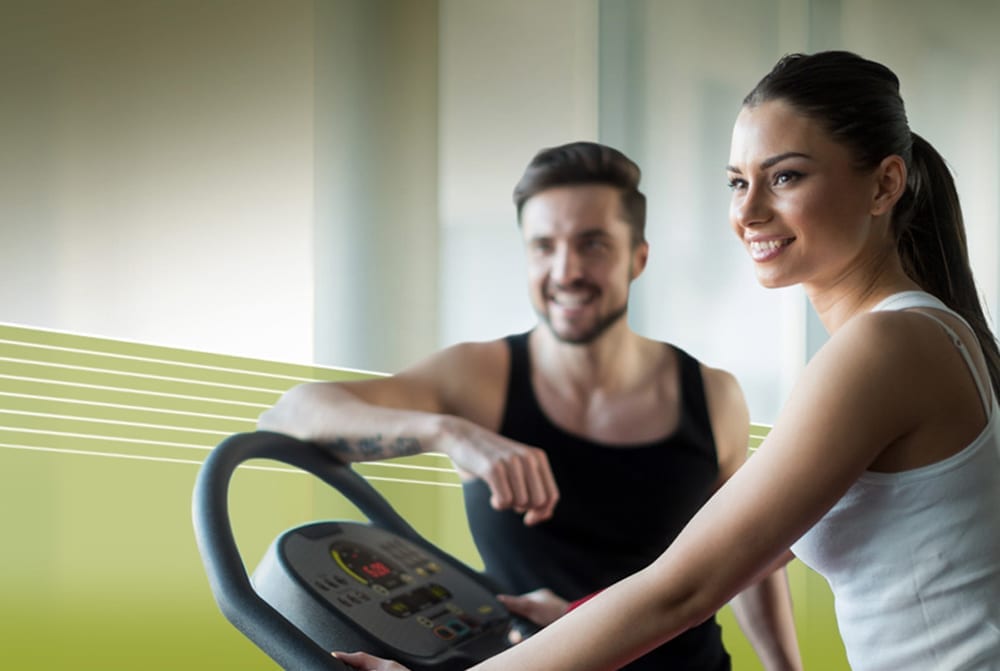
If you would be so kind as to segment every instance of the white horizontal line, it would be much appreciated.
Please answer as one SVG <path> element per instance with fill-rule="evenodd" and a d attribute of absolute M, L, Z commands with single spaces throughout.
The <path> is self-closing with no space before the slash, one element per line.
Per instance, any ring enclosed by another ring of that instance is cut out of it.
<path fill-rule="evenodd" d="M 189 444 L 163 441 L 157 441 L 70 432 L 46 431 L 37 429 L 13 428 L 0 427 L 0 431 L 5 431 L 11 433 L 25 433 L 88 439 L 124 443 L 170 447 L 185 449 L 196 449 L 210 452 L 216 445 Z M 420 466 L 405 464 L 394 464 L 372 461 L 368 462 L 357 462 L 369 465 L 391 466 L 401 468 L 453 471 L 453 469 L 441 469 L 434 467 Z M 428 452 L 424 456 L 430 456 L 448 458 L 444 453 Z"/>
<path fill-rule="evenodd" d="M 21 433 L 40 434 L 50 436 L 59 436 L 125 443 L 171 447 L 186 449 L 197 449 L 209 452 L 215 445 L 200 445 L 129 438 L 70 432 L 46 431 L 35 429 L 0 427 L 0 431 L 5 431 L 13 433 Z"/>
<path fill-rule="evenodd" d="M 201 466 L 203 462 L 198 460 L 192 460 L 142 455 L 135 455 L 84 450 L 75 450 L 71 449 L 27 446 L 0 443 L 0 448 L 14 449 L 39 452 L 98 457 L 130 459 L 134 460 L 195 465 Z M 443 487 L 461 487 L 461 484 L 433 482 L 405 479 L 361 475 L 367 480 L 436 486 Z M 238 468 L 305 475 L 310 473 L 299 469 L 261 466 L 244 464 Z"/>
<path fill-rule="evenodd" d="M 447 483 L 423 481 L 375 476 L 361 476 L 368 480 L 376 481 L 393 482 L 407 484 L 415 484 L 454 488 L 460 488 L 463 486 L 458 483 Z"/>
<path fill-rule="evenodd" d="M 215 382 L 209 382 L 180 377 L 164 376 L 137 373 L 123 370 L 108 369 L 55 363 L 10 357 L 0 357 L 0 361 L 29 364 L 68 370 L 120 375 L 142 379 L 176 382 L 202 385 L 211 387 L 270 393 L 280 392 L 281 390 L 276 388 L 256 387 Z"/>
<path fill-rule="evenodd" d="M 244 373 L 285 380 L 309 381 L 313 378 L 290 375 L 262 372 L 239 368 L 193 363 L 166 358 L 151 357 L 122 354 L 99 350 L 59 346 L 4 338 L 0 338 L 0 344 L 5 343 L 39 349 L 74 353 L 118 359 L 175 365 L 205 370 L 228 372 Z M 265 360 L 261 362 L 272 363 Z"/>
<path fill-rule="evenodd" d="M 360 462 L 352 462 L 352 465 L 374 466 L 416 470 L 450 473 L 456 473 L 455 468 L 426 466 L 377 461 L 364 461 Z"/>
<path fill-rule="evenodd" d="M 173 398 L 206 402 L 211 402 L 217 400 L 200 396 L 143 390 L 134 390 L 126 388 L 64 381 L 51 380 L 46 378 L 5 375 L 0 375 L 0 379 L 5 379 L 30 382 L 39 382 L 52 385 L 67 386 L 84 389 L 90 389 L 166 398 Z M 254 408 L 270 408 L 269 404 L 232 400 L 222 400 L 217 402 Z"/>
<path fill-rule="evenodd" d="M 382 373 L 351 368 L 323 366 L 312 363 L 306 363 L 260 359 L 256 359 L 252 357 L 189 349 L 120 338 L 112 338 L 90 334 L 50 328 L 44 328 L 11 322 L 0 322 L 0 327 L 5 327 L 22 330 L 29 332 L 50 333 L 123 344 L 132 344 L 147 347 L 170 349 L 183 352 L 211 356 L 217 356 L 229 358 L 240 358 L 284 365 L 318 368 L 318 369 L 375 375 L 386 375 Z M 100 354 L 106 354 L 99 350 L 91 350 L 80 348 L 62 348 L 58 346 L 40 344 L 29 341 L 5 338 L 0 341 L 26 345 Z M 109 354 L 113 356 L 140 358 L 133 355 L 121 355 Z M 154 358 L 148 359 L 154 361 L 170 361 L 170 359 Z"/>
<path fill-rule="evenodd" d="M 30 394 L 17 394 L 0 391 L 0 396 L 66 403 L 143 412 L 153 412 L 190 417 L 194 417 L 235 421 L 246 421 L 253 418 L 235 416 L 193 412 L 145 406 L 140 406 L 93 401 L 57 396 L 50 396 Z"/>
<path fill-rule="evenodd" d="M 0 410 L 0 415 L 16 415 L 85 422 L 114 426 L 123 426 L 191 432 L 217 436 L 221 438 L 229 435 L 233 432 L 193 428 L 184 426 L 166 425 L 136 422 L 107 420 L 60 414 L 13 410 Z M 19 429 L 7 427 L 14 431 Z"/>
<path fill-rule="evenodd" d="M 203 461 L 144 455 L 139 455 L 59 448 L 27 446 L 0 443 L 0 448 L 13 449 L 51 453 L 106 457 L 158 462 L 202 465 Z M 298 469 L 258 466 L 246 465 L 240 467 L 258 470 L 263 470 L 290 473 L 306 473 Z"/>

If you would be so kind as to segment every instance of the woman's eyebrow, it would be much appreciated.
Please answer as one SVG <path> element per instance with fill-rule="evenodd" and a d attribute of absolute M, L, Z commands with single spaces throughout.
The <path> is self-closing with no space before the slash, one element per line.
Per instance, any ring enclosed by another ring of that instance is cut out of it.
<path fill-rule="evenodd" d="M 789 158 L 799 158 L 812 159 L 810 155 L 800 152 L 790 151 L 770 157 L 761 162 L 759 168 L 763 170 L 767 169 Z M 725 169 L 730 172 L 739 173 L 743 172 L 738 168 L 728 164 Z"/>

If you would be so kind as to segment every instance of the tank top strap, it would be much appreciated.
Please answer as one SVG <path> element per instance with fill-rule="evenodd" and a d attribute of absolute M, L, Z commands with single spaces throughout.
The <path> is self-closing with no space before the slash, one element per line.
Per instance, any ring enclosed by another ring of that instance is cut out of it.
<path fill-rule="evenodd" d="M 882 301 L 874 307 L 871 311 L 894 311 L 918 308 L 930 308 L 946 312 L 958 319 L 969 328 L 964 319 L 942 301 L 931 294 L 921 291 L 908 291 L 892 295 Z M 917 310 L 916 312 L 938 323 L 949 337 L 959 352 L 969 369 L 975 383 L 987 416 L 990 415 L 994 401 L 991 388 L 985 385 L 968 349 L 953 328 L 945 322 L 932 314 Z"/>
<path fill-rule="evenodd" d="M 708 410 L 700 364 L 698 360 L 676 345 L 669 345 L 677 355 L 680 365 L 680 388 L 682 392 L 683 420 L 688 422 L 701 434 L 708 444 L 714 446 L 714 438 L 711 424 L 711 420 Z"/>
<path fill-rule="evenodd" d="M 528 346 L 528 339 L 530 331 L 518 334 L 505 336 L 510 354 L 509 376 L 502 423 L 506 424 L 509 418 L 519 418 L 530 417 L 534 419 L 540 411 L 538 408 L 531 382 L 530 354 Z"/>

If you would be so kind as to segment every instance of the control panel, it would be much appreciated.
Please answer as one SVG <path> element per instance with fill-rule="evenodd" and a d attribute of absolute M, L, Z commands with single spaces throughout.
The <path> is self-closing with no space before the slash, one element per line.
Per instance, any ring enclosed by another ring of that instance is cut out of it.
<path fill-rule="evenodd" d="M 263 597 L 322 645 L 324 636 L 339 649 L 345 650 L 344 623 L 349 623 L 357 633 L 357 645 L 373 651 L 368 639 L 377 642 L 384 653 L 416 666 L 414 660 L 440 658 L 466 647 L 475 648 L 475 656 L 482 657 L 484 645 L 495 653 L 505 647 L 510 615 L 490 590 L 448 561 L 393 533 L 374 526 L 349 522 L 320 522 L 290 530 L 276 540 L 253 576 L 254 584 Z M 311 600 L 313 607 L 302 607 Z"/>

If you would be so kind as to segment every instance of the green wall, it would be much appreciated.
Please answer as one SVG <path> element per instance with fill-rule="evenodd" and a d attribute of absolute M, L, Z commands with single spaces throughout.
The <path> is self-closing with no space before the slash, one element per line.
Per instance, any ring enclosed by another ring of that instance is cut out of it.
<path fill-rule="evenodd" d="M 230 433 L 253 430 L 257 415 L 291 385 L 310 379 L 357 379 L 366 373 L 293 365 L 66 334 L 0 324 L 0 527 L 6 535 L 0 554 L 1 669 L 165 670 L 182 668 L 273 669 L 277 667 L 223 619 L 213 602 L 195 545 L 190 520 L 191 495 L 198 468 L 207 451 Z M 359 518 L 351 506 L 310 476 L 264 461 L 240 468 L 230 490 L 233 522 L 238 542 L 251 571 L 271 540 L 285 529 L 316 518 Z M 465 523 L 458 480 L 446 456 L 422 455 L 386 463 L 365 464 L 357 467 L 426 537 L 474 566 L 480 566 Z M 806 668 L 846 669 L 826 583 L 798 563 L 789 570 Z M 727 611 L 719 615 L 738 670 L 761 669 Z"/>

